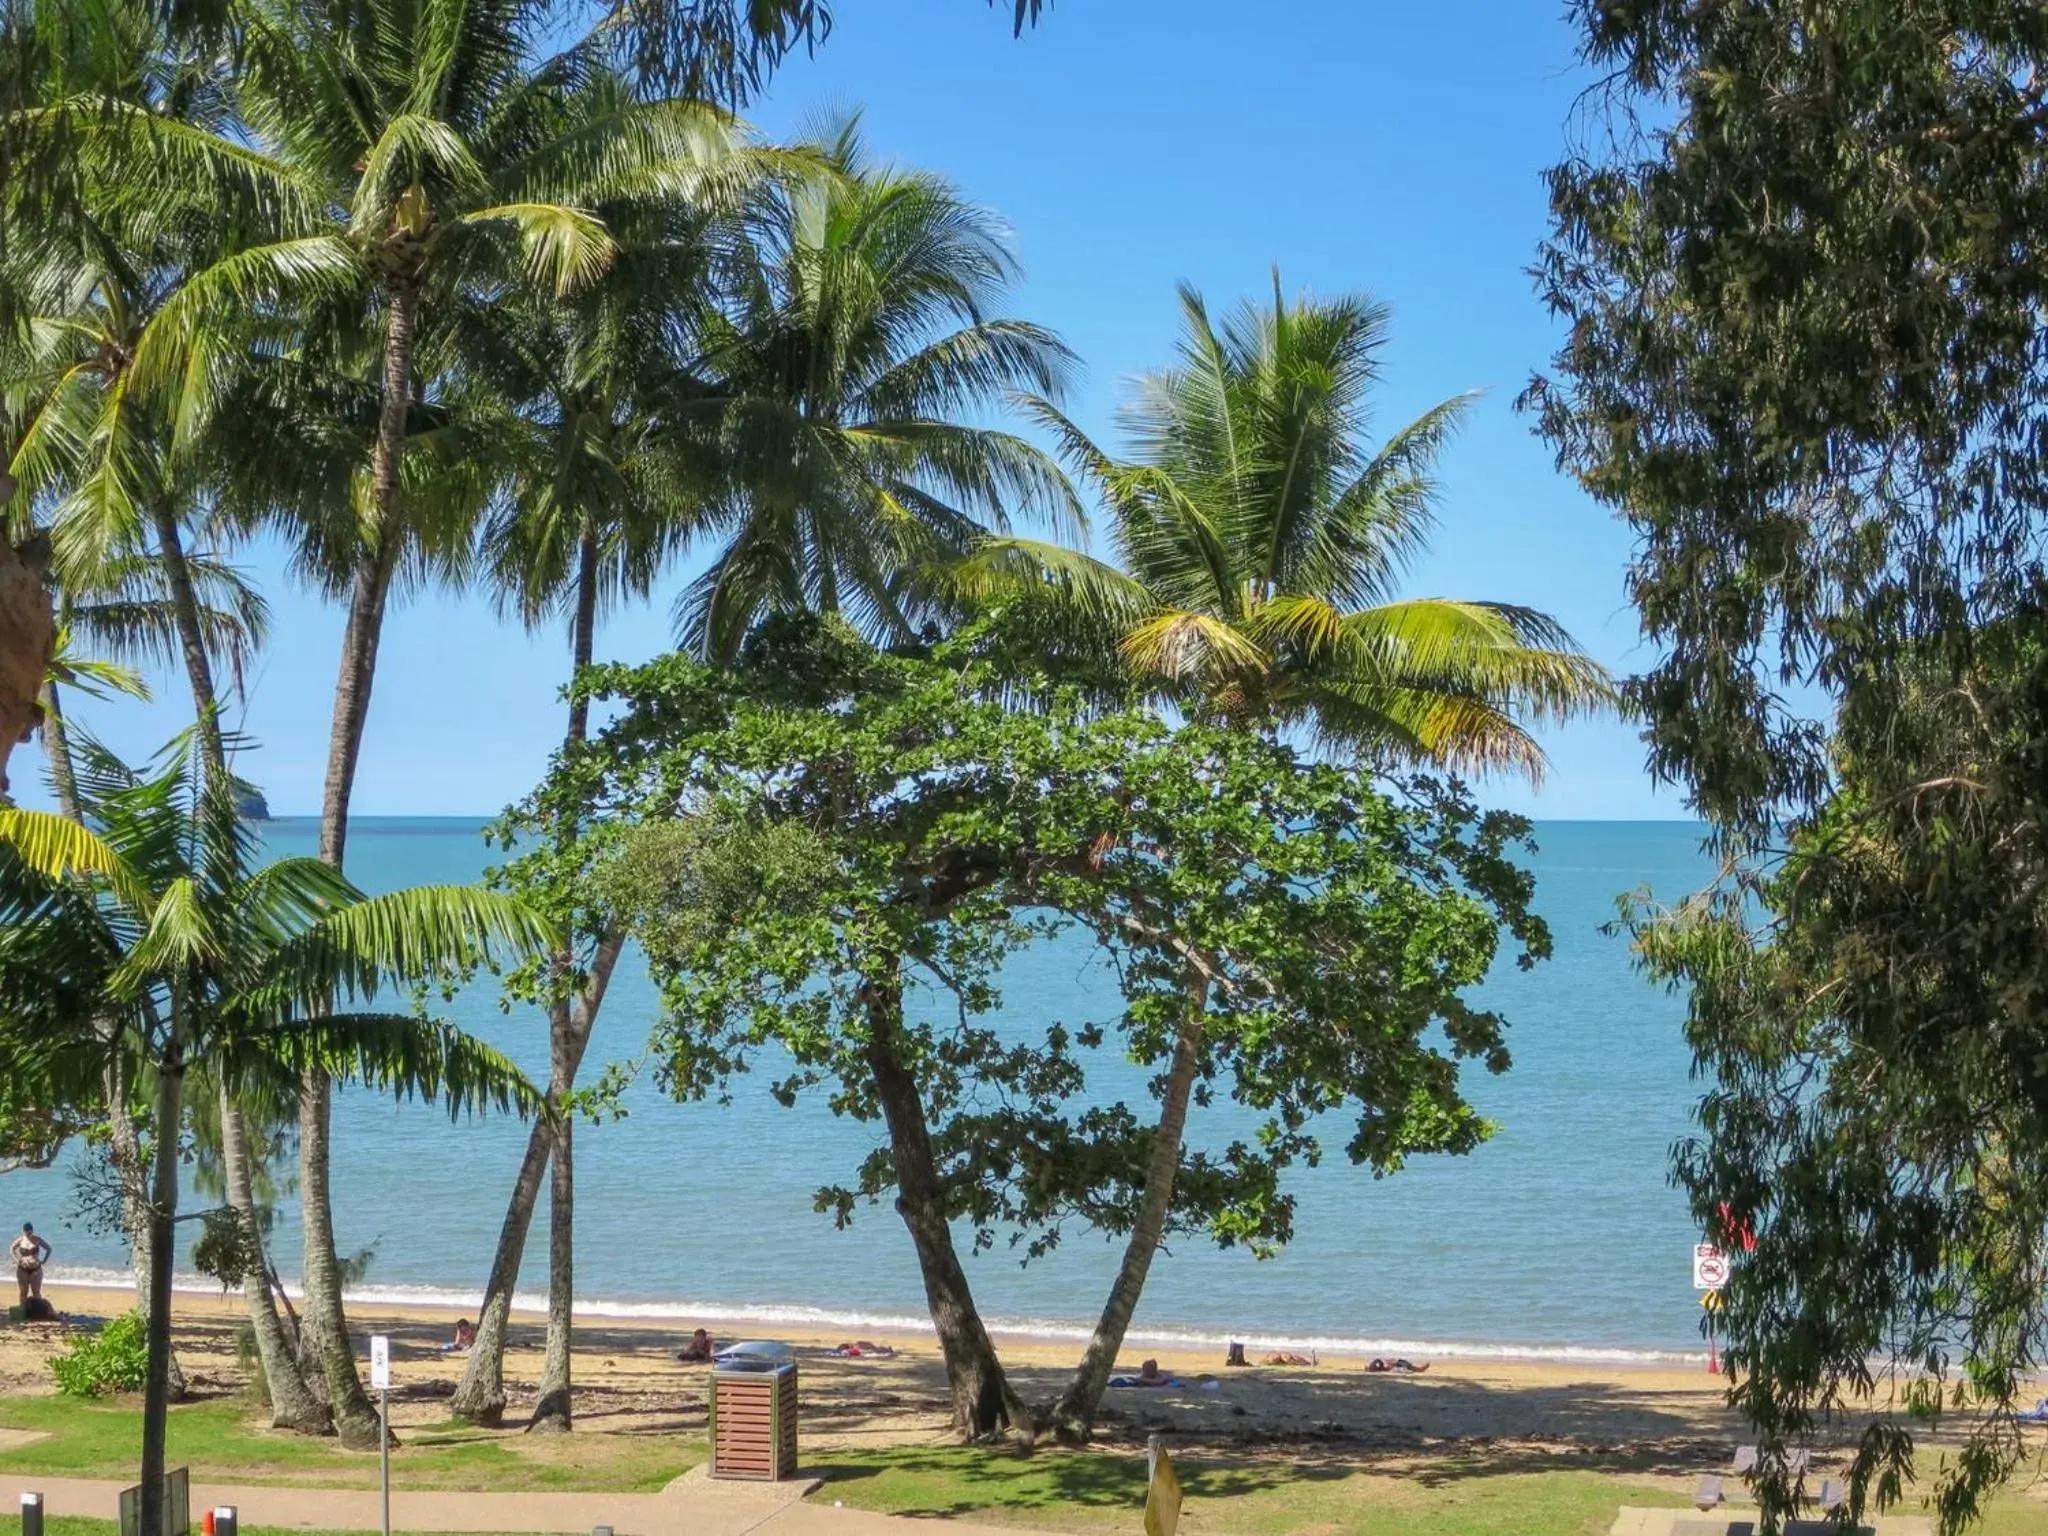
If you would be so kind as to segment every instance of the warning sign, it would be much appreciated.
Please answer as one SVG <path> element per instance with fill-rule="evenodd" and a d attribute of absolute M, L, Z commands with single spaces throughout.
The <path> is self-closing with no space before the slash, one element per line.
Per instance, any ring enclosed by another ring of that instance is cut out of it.
<path fill-rule="evenodd" d="M 1698 1244 L 1693 1251 L 1693 1284 L 1695 1288 L 1707 1291 L 1719 1291 L 1727 1285 L 1730 1277 L 1729 1256 L 1713 1244 Z"/>

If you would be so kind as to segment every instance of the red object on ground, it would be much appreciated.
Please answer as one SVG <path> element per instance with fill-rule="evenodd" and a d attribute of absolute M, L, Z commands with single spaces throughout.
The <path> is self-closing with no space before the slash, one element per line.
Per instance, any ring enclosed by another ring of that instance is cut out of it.
<path fill-rule="evenodd" d="M 213 1507 L 208 1507 L 203 1512 L 201 1526 L 203 1536 L 215 1536 L 215 1517 Z"/>

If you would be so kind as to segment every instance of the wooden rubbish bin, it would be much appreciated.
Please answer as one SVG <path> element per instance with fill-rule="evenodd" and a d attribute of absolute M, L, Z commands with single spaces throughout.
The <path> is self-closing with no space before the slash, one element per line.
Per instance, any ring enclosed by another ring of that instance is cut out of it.
<path fill-rule="evenodd" d="M 711 1476 L 721 1478 L 777 1481 L 795 1476 L 797 1468 L 797 1365 L 792 1361 L 770 1370 L 713 1370 L 708 1430 L 712 1449 Z"/>

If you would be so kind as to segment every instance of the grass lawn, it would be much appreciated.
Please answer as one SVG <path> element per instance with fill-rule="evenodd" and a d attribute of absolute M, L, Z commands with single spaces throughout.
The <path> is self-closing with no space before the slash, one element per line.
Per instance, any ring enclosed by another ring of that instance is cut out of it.
<path fill-rule="evenodd" d="M 453 1423 L 408 1429 L 392 1457 L 393 1485 L 405 1489 L 655 1491 L 705 1457 L 703 1442 L 679 1436 L 610 1433 L 528 1438 L 514 1431 L 490 1431 Z M 214 1401 L 173 1407 L 169 1421 L 168 1462 L 188 1466 L 206 1480 L 364 1487 L 377 1485 L 377 1455 L 344 1451 L 334 1442 L 267 1430 L 252 1422 L 242 1401 Z M 49 1438 L 0 1454 L 0 1471 L 132 1480 L 140 1437 L 140 1408 L 135 1401 L 88 1402 L 51 1396 L 0 1397 L 0 1427 L 47 1432 Z"/>
<path fill-rule="evenodd" d="M 1427 1461 L 1399 1474 L 1342 1465 L 1258 1459 L 1228 1463 L 1190 1459 L 1179 1465 L 1186 1497 L 1182 1528 L 1192 1536 L 1606 1536 L 1621 1506 L 1684 1507 L 1687 1500 L 1668 1486 L 1586 1470 L 1490 1471 L 1482 1460 Z M 1085 1533 L 1134 1530 L 1144 1491 L 1143 1456 L 1041 1448 L 1035 1452 L 935 1446 L 838 1453 L 811 1467 L 829 1480 L 817 1498 L 867 1510 Z M 2013 1493 L 2000 1502 L 1974 1536 L 2048 1536 L 2048 1505 Z"/>
<path fill-rule="evenodd" d="M 1223 1463 L 1190 1459 L 1180 1466 L 1186 1496 L 1183 1529 L 1207 1536 L 1343 1536 L 1370 1531 L 1371 1536 L 1604 1536 L 1621 1505 L 1683 1505 L 1668 1489 L 1586 1471 L 1488 1473 L 1474 1467 L 1434 1464 L 1411 1477 L 1344 1466 L 1262 1459 Z M 1130 1531 L 1145 1490 L 1142 1456 L 1042 1448 L 1032 1453 L 947 1446 L 838 1454 L 814 1469 L 830 1479 L 819 1499 L 841 1499 L 850 1506 L 905 1515 L 971 1517 L 977 1521 L 1078 1531 Z"/>

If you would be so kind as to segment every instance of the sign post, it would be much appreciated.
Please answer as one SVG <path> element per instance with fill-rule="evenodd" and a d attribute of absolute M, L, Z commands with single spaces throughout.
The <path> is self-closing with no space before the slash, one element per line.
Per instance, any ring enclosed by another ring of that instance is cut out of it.
<path fill-rule="evenodd" d="M 370 1338 L 370 1360 L 371 1384 L 380 1394 L 380 1476 L 383 1536 L 391 1536 L 389 1442 L 390 1342 L 388 1336 L 377 1335 Z"/>
<path fill-rule="evenodd" d="M 1145 1536 L 1176 1536 L 1183 1500 L 1183 1491 L 1171 1458 L 1164 1446 L 1161 1436 L 1154 1434 L 1147 1439 L 1148 1485 L 1144 1511 Z"/>
<path fill-rule="evenodd" d="M 1708 1315 L 1709 1359 L 1708 1374 L 1719 1374 L 1718 1352 L 1713 1330 L 1715 1317 L 1722 1305 L 1721 1293 L 1730 1280 L 1730 1261 L 1728 1255 L 1715 1245 L 1702 1243 L 1693 1247 L 1693 1285 L 1701 1292 L 1700 1303 Z"/>

